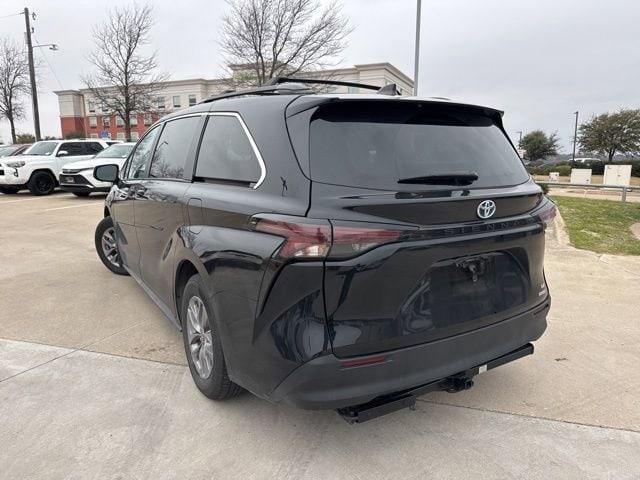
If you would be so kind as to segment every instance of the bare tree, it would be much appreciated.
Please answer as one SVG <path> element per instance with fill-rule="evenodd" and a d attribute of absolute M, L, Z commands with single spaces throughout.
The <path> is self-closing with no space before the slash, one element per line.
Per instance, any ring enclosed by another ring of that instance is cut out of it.
<path fill-rule="evenodd" d="M 3 39 L 0 45 L 0 119 L 5 118 L 9 121 L 11 131 L 12 143 L 17 143 L 17 138 L 15 128 L 15 121 L 24 117 L 24 107 L 20 100 L 20 96 L 29 92 L 29 83 L 28 62 L 26 56 L 17 44 L 7 39 Z"/>
<path fill-rule="evenodd" d="M 96 68 L 95 74 L 82 78 L 98 104 L 124 121 L 125 134 L 127 141 L 131 139 L 130 119 L 133 113 L 148 113 L 155 110 L 153 106 L 156 95 L 162 88 L 161 82 L 168 80 L 168 75 L 161 73 L 155 73 L 158 67 L 156 52 L 145 55 L 140 51 L 149 43 L 149 35 L 154 22 L 152 14 L 152 8 L 148 5 L 141 6 L 134 4 L 133 6 L 117 7 L 110 12 L 106 21 L 94 29 L 93 34 L 95 49 L 87 58 Z"/>
<path fill-rule="evenodd" d="M 334 1 L 322 8 L 318 0 L 227 0 L 230 10 L 223 20 L 223 34 L 221 45 L 228 63 L 238 65 L 246 65 L 247 74 L 242 79 L 246 83 L 261 85 L 271 78 L 281 75 L 294 75 L 300 72 L 308 72 L 335 65 L 338 57 L 346 46 L 346 38 L 352 30 L 348 20 L 342 15 L 340 2 Z"/>

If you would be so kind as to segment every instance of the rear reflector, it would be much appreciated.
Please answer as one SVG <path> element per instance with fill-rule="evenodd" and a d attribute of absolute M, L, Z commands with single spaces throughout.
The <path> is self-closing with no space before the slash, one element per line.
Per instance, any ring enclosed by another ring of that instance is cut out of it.
<path fill-rule="evenodd" d="M 380 355 L 376 356 L 349 360 L 342 360 L 340 363 L 342 368 L 349 368 L 384 363 L 388 358 L 384 355 Z"/>

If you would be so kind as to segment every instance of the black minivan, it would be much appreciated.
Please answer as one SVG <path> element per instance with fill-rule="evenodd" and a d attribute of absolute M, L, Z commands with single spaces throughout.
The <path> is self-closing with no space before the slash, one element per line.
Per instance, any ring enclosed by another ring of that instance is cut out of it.
<path fill-rule="evenodd" d="M 414 403 L 416 396 L 435 389 L 455 391 L 471 387 L 474 375 L 534 352 L 531 343 L 544 333 L 550 300 L 543 269 L 545 229 L 556 210 L 527 173 L 502 125 L 500 110 L 438 99 L 397 96 L 389 86 L 374 94 L 317 94 L 302 83 L 285 80 L 252 90 L 227 93 L 169 115 L 152 126 L 138 143 L 120 173 L 116 165 L 96 167 L 95 177 L 113 183 L 95 238 L 97 251 L 104 264 L 115 273 L 131 275 L 183 334 L 187 360 L 195 383 L 208 398 L 225 399 L 245 389 L 260 397 L 311 409 L 335 408 L 350 422 L 360 422 Z"/>

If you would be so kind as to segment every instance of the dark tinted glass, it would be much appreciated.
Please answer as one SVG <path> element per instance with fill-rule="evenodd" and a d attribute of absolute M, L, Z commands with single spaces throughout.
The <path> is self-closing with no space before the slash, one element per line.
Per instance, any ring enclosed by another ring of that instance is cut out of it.
<path fill-rule="evenodd" d="M 247 136 L 239 120 L 232 116 L 210 116 L 208 121 L 199 151 L 196 173 L 196 177 L 254 183 L 258 181 L 261 175 L 260 165 Z"/>
<path fill-rule="evenodd" d="M 333 184 L 380 189 L 411 190 L 418 188 L 451 188 L 445 185 L 403 185 L 397 183 L 399 179 L 455 172 L 473 171 L 479 176 L 468 188 L 478 188 L 521 184 L 529 178 L 520 160 L 501 129 L 488 117 L 470 108 L 399 102 L 345 102 L 320 108 L 312 119 L 310 131 L 310 151 L 311 173 L 313 180 Z"/>
<path fill-rule="evenodd" d="M 130 158 L 130 162 L 127 171 L 127 178 L 135 179 L 145 177 L 147 168 L 151 159 L 152 148 L 155 140 L 161 128 L 156 127 L 147 134 L 145 136 L 136 146 L 135 150 Z"/>
<path fill-rule="evenodd" d="M 149 176 L 152 178 L 170 178 L 179 179 L 183 178 L 184 169 L 191 144 L 197 129 L 201 117 L 188 117 L 167 122 L 164 127 L 154 153 Z"/>
<path fill-rule="evenodd" d="M 67 151 L 67 156 L 75 156 L 84 155 L 85 153 L 83 145 L 81 142 L 68 142 L 62 144 L 57 152 L 63 151 Z"/>
<path fill-rule="evenodd" d="M 97 142 L 88 142 L 84 144 L 86 149 L 86 154 L 95 154 L 103 150 L 103 148 L 101 144 Z"/>

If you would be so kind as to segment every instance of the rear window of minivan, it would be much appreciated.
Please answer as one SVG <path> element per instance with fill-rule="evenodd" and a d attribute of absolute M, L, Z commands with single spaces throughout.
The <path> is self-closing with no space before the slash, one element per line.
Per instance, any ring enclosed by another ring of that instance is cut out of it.
<path fill-rule="evenodd" d="M 436 175 L 452 172 L 476 172 L 479 178 L 466 188 L 486 188 L 521 184 L 529 179 L 529 175 L 503 131 L 492 118 L 473 108 L 460 106 L 398 101 L 345 101 L 319 107 L 312 117 L 310 127 L 310 172 L 312 180 L 324 183 L 365 188 L 392 190 L 438 189 L 451 188 L 447 185 L 415 185 L 399 184 L 398 180 L 414 177 Z"/>

